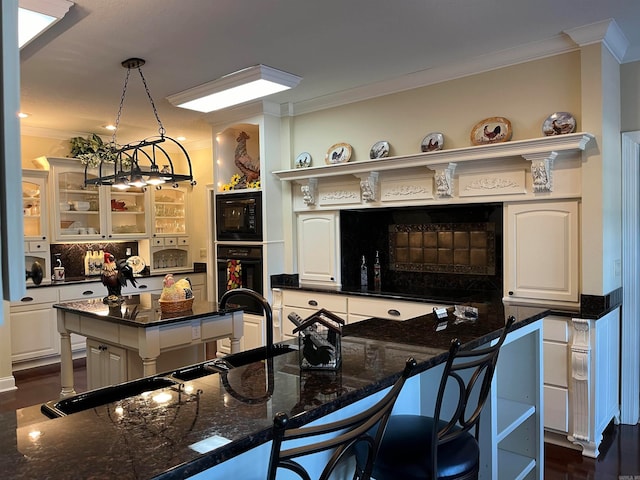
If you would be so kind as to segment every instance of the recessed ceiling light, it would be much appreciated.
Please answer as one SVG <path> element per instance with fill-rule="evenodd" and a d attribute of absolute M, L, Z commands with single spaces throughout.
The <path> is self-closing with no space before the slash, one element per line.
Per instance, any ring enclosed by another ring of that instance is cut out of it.
<path fill-rule="evenodd" d="M 186 139 L 186 137 L 182 136 L 178 136 L 177 135 L 176 140 L 181 141 L 185 141 Z"/>
<path fill-rule="evenodd" d="M 110 125 L 106 125 L 102 127 L 106 129 L 107 130 L 108 130 L 112 131 L 116 129 L 115 125 L 108 124 Z"/>
<path fill-rule="evenodd" d="M 295 87 L 302 79 L 301 77 L 291 74 L 263 65 L 257 65 L 224 76 L 216 80 L 167 97 L 170 103 L 176 106 L 206 113 L 242 103 L 269 95 Z"/>
<path fill-rule="evenodd" d="M 18 112 L 18 117 L 21 118 L 27 118 L 31 115 L 30 114 L 23 112 Z"/>
<path fill-rule="evenodd" d="M 19 0 L 18 25 L 18 35 L 19 47 L 21 48 L 62 18 L 74 4 L 72 1 L 64 0 L 49 0 L 45 1 L 39 0 Z"/>

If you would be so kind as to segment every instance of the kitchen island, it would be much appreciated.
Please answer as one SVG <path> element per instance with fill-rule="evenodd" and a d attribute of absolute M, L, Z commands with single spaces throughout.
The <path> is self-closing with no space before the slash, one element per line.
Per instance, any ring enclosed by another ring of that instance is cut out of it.
<path fill-rule="evenodd" d="M 76 394 L 74 387 L 71 341 L 71 332 L 87 337 L 87 370 L 89 389 L 156 374 L 157 362 L 161 354 L 175 355 L 176 359 L 171 361 L 186 365 L 196 360 L 181 362 L 181 356 L 188 359 L 193 352 L 185 352 L 186 349 L 199 348 L 202 353 L 200 360 L 204 360 L 204 343 L 230 337 L 232 354 L 238 352 L 243 330 L 242 311 L 233 308 L 220 312 L 216 303 L 196 299 L 188 311 L 162 313 L 159 302 L 160 294 L 145 293 L 125 297 L 121 305 L 108 305 L 98 298 L 55 304 L 58 314 L 57 324 L 61 345 L 61 398 Z"/>
<path fill-rule="evenodd" d="M 300 425 L 348 414 L 370 405 L 398 378 L 408 356 L 416 357 L 418 368 L 406 384 L 395 408 L 402 412 L 428 412 L 451 338 L 461 338 L 464 349 L 472 349 L 496 340 L 508 316 L 513 315 L 516 319 L 501 352 L 490 400 L 481 422 L 482 478 L 517 478 L 512 472 L 525 473 L 521 478 L 542 478 L 541 319 L 548 313 L 545 309 L 526 307 L 507 307 L 497 303 L 487 307 L 475 323 L 461 323 L 449 312 L 444 330 L 433 314 L 401 322 L 375 318 L 346 326 L 342 343 L 342 368 L 336 373 L 300 371 L 295 345 L 277 344 L 276 355 L 267 360 L 260 360 L 261 349 L 228 356 L 230 370 L 216 373 L 200 364 L 156 377 L 181 381 L 176 385 L 90 407 L 63 417 L 22 426 L 16 420 L 21 414 L 0 416 L 3 465 L 10 478 L 107 478 L 134 479 L 221 478 L 264 479 L 270 446 L 272 419 L 276 412 L 283 411 L 292 416 L 292 425 Z"/>

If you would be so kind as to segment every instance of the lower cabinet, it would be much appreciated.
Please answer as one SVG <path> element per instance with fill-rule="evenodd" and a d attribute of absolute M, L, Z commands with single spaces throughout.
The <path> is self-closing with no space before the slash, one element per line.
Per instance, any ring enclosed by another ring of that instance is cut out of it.
<path fill-rule="evenodd" d="M 266 321 L 264 317 L 259 315 L 243 313 L 243 336 L 240 341 L 240 347 L 241 351 L 257 348 L 266 344 Z M 231 353 L 231 344 L 229 338 L 225 338 L 218 341 L 217 350 L 220 354 L 226 355 Z"/>
<path fill-rule="evenodd" d="M 568 365 L 570 361 L 569 348 L 569 324 L 570 318 L 551 315 L 544 318 L 543 342 L 544 356 L 544 402 L 545 408 L 544 423 L 545 429 L 567 435 L 569 427 L 569 386 Z"/>
<path fill-rule="evenodd" d="M 42 360 L 45 364 L 47 358 L 56 357 L 60 351 L 60 341 L 57 331 L 56 314 L 52 306 L 58 301 L 57 289 L 44 288 L 42 289 L 29 289 L 26 296 L 10 305 L 12 361 L 14 369 L 27 368 L 34 366 L 33 360 Z"/>
<path fill-rule="evenodd" d="M 87 386 L 89 390 L 99 388 L 108 385 L 113 385 L 127 381 L 127 350 L 107 343 L 101 342 L 91 339 L 87 339 L 86 343 L 87 361 Z"/>

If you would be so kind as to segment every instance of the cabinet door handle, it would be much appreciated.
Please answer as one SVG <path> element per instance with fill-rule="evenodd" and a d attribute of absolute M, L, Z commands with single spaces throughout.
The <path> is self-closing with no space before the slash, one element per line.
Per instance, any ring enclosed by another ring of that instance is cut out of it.
<path fill-rule="evenodd" d="M 318 306 L 318 302 L 317 301 L 312 299 L 308 301 L 308 304 L 315 307 L 316 306 Z"/>
<path fill-rule="evenodd" d="M 396 316 L 400 316 L 401 314 L 398 310 L 394 309 L 389 309 L 388 312 L 389 315 Z"/>
<path fill-rule="evenodd" d="M 82 295 L 86 296 L 90 295 L 92 295 L 95 293 L 91 290 L 87 290 L 83 292 Z"/>
<path fill-rule="evenodd" d="M 515 294 L 514 293 L 513 291 L 509 291 L 508 294 L 509 295 L 511 296 Z"/>
<path fill-rule="evenodd" d="M 148 288 L 148 286 L 144 284 L 141 284 L 136 287 L 139 289 L 144 289 Z"/>
<path fill-rule="evenodd" d="M 21 302 L 30 302 L 34 300 L 33 297 L 27 296 L 20 299 Z"/>
<path fill-rule="evenodd" d="M 105 351 L 109 348 L 105 345 L 102 344 L 98 346 L 98 350 L 101 351 Z"/>

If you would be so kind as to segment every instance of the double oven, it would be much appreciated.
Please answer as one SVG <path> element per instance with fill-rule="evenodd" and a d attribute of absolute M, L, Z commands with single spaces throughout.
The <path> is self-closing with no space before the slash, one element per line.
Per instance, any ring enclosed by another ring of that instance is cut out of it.
<path fill-rule="evenodd" d="M 220 193 L 215 196 L 215 223 L 217 282 L 217 290 L 218 300 L 227 290 L 241 287 L 248 288 L 264 295 L 263 266 L 262 197 L 260 191 L 232 193 Z M 257 303 L 244 305 L 246 312 L 262 314 L 262 307 Z"/>

